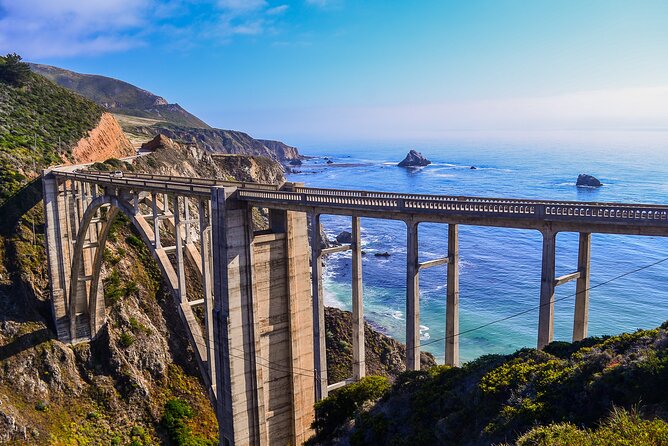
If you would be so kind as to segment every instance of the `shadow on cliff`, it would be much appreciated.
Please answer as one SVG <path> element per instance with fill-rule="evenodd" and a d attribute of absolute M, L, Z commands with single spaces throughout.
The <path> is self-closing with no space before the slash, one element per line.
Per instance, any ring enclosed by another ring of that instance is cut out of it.
<path fill-rule="evenodd" d="M 18 322 L 43 322 L 53 329 L 50 310 L 48 301 L 41 299 L 36 295 L 34 287 L 21 267 L 23 254 L 17 249 L 17 241 L 21 238 L 20 231 L 21 219 L 36 206 L 40 205 L 42 198 L 42 178 L 39 177 L 26 185 L 0 204 L 0 237 L 4 239 L 4 260 L 8 275 L 5 279 L 10 279 L 0 281 L 0 321 L 12 320 Z M 35 225 L 35 235 L 42 237 L 44 233 L 44 224 L 40 218 L 39 223 Z M 39 245 L 36 249 L 44 249 Z"/>

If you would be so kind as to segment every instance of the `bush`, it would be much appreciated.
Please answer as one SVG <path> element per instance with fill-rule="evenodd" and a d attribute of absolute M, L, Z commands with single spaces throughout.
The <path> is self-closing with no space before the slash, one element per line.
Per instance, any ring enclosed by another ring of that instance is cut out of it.
<path fill-rule="evenodd" d="M 391 387 L 389 380 L 387 378 L 379 376 L 369 376 L 363 378 L 359 381 L 345 386 L 332 394 L 315 405 L 316 413 L 316 418 L 312 427 L 315 428 L 320 438 L 327 438 L 334 432 L 336 428 L 347 420 L 355 416 L 362 407 L 365 402 L 377 400 L 385 394 Z"/>
<path fill-rule="evenodd" d="M 581 429 L 570 423 L 558 423 L 537 427 L 518 438 L 516 446 L 563 446 L 580 445 L 603 446 L 630 445 L 639 446 L 651 446 L 668 444 L 668 423 L 659 419 L 651 420 L 644 420 L 635 412 L 629 412 L 623 409 L 613 409 L 611 415 L 596 429 Z"/>
<path fill-rule="evenodd" d="M 125 332 L 123 332 L 119 337 L 119 345 L 123 348 L 129 348 L 135 341 L 135 339 L 133 335 L 129 333 Z"/>
<path fill-rule="evenodd" d="M 192 408 L 185 400 L 174 398 L 167 401 L 161 423 L 166 430 L 170 438 L 176 445 L 183 446 L 214 446 L 218 444 L 218 441 L 207 439 L 193 433 L 187 425 L 186 421 L 194 416 L 194 412 Z"/>

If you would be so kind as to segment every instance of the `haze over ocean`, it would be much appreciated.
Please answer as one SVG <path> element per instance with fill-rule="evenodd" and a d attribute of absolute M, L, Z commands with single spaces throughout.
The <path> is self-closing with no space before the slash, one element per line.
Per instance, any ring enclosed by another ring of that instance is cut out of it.
<path fill-rule="evenodd" d="M 302 147 L 303 154 L 319 156 L 298 168 L 302 172 L 288 175 L 290 181 L 302 181 L 308 186 L 474 196 L 650 203 L 668 203 L 668 131 L 639 131 L 635 132 L 599 132 L 503 133 L 453 132 L 450 138 L 437 142 L 406 144 L 349 144 L 345 146 Z M 538 306 L 540 284 L 541 236 L 537 231 L 468 226 L 460 227 L 460 314 L 462 331 Z M 365 318 L 402 342 L 405 337 L 405 223 L 363 218 L 362 224 L 364 299 Z M 614 281 L 591 291 L 589 335 L 602 335 L 655 327 L 668 319 L 668 290 L 665 286 L 668 270 L 667 262 Z M 668 256 L 668 238 L 594 234 L 592 238 L 591 286 Z M 536 347 L 538 309 L 528 313 L 461 336 L 461 361 L 467 361 L 488 353 L 508 353 L 522 347 Z M 424 343 L 445 337 L 445 270 L 444 266 L 420 272 L 421 334 Z M 351 310 L 351 267 L 350 252 L 328 256 L 325 271 L 325 304 Z M 555 299 L 567 298 L 555 304 L 555 340 L 571 341 L 573 315 L 575 281 L 557 288 Z M 447 254 L 447 225 L 421 224 L 419 233 L 420 261 L 442 257 Z M 560 233 L 557 238 L 557 276 L 574 271 L 577 266 L 577 233 Z M 410 148 L 415 148 L 432 161 L 432 165 L 415 172 L 395 166 Z M 331 240 L 342 230 L 350 230 L 350 218 L 324 215 L 322 221 Z M 578 173 L 589 173 L 600 179 L 605 185 L 597 189 L 575 187 Z M 441 340 L 423 347 L 442 362 L 445 342 Z M 389 258 L 374 257 L 377 251 L 391 253 Z M 336 164 L 329 167 L 323 157 L 330 157 Z"/>

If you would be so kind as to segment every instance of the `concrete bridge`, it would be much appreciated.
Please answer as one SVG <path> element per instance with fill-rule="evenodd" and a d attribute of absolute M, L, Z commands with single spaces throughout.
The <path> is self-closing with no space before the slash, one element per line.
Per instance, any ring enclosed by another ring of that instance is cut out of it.
<path fill-rule="evenodd" d="M 406 305 L 407 369 L 419 369 L 420 337 L 419 271 L 447 263 L 445 363 L 459 365 L 459 318 L 458 225 L 478 225 L 538 230 L 543 234 L 541 283 L 537 348 L 542 348 L 553 340 L 554 287 L 577 280 L 573 332 L 574 341 L 587 337 L 591 233 L 668 236 L 668 206 L 609 203 L 593 203 L 390 193 L 349 190 L 307 188 L 295 182 L 279 186 L 208 179 L 125 173 L 121 178 L 110 174 L 55 168 L 44 172 L 44 201 L 53 316 L 60 341 L 75 343 L 93 338 L 106 320 L 100 277 L 104 248 L 114 216 L 120 211 L 130 219 L 155 258 L 170 288 L 219 418 L 221 445 L 300 444 L 310 436 L 314 402 L 327 396 L 327 392 L 365 376 L 364 333 L 360 217 L 402 220 L 407 226 Z M 352 250 L 353 379 L 328 386 L 322 284 L 322 255 L 342 250 Z M 421 222 L 447 224 L 448 250 L 441 259 L 419 263 L 418 230 Z M 332 248 L 320 249 L 320 216 L 327 214 L 351 216 L 352 244 Z M 578 263 L 569 274 L 555 276 L 556 233 L 577 232 L 580 236 Z M 254 208 L 267 209 L 268 229 L 254 224 Z M 194 296 L 188 295 L 188 281 L 199 281 L 202 292 Z M 203 305 L 203 320 L 199 320 L 192 309 Z"/>

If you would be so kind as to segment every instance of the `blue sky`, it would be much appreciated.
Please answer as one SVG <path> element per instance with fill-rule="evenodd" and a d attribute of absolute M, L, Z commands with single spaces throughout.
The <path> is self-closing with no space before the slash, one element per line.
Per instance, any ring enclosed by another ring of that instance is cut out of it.
<path fill-rule="evenodd" d="M 119 78 L 177 102 L 215 127 L 242 129 L 257 137 L 282 138 L 294 143 L 328 141 L 436 139 L 457 130 L 668 129 L 668 1 L 563 0 L 361 1 L 343 0 L 301 0 L 292 2 L 265 0 L 0 0 L 0 52 L 18 52 L 28 60 Z"/>

